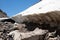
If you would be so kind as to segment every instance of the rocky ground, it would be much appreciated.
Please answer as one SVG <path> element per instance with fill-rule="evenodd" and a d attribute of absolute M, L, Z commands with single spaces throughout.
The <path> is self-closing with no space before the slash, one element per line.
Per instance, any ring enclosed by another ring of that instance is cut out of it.
<path fill-rule="evenodd" d="M 49 37 L 49 34 L 54 34 L 54 33 L 50 33 L 48 32 L 45 34 L 44 35 L 39 35 L 38 34 L 34 36 L 31 36 L 31 35 L 34 35 L 34 34 L 32 34 L 34 31 L 31 34 L 29 34 L 29 31 L 28 34 L 30 35 L 28 36 L 28 38 L 25 38 L 23 39 L 24 38 L 20 39 L 20 37 L 18 39 L 14 39 L 15 36 L 15 33 L 14 36 L 12 36 L 13 34 L 12 35 L 8 35 L 11 32 L 16 30 L 19 30 L 19 28 L 16 28 L 16 26 L 19 26 L 22 27 L 22 24 L 15 25 L 16 24 L 13 20 L 9 19 L 10 21 L 4 19 L 4 20 L 0 20 L 0 40 L 60 40 L 59 36 L 56 37 L 54 37 L 54 35 L 53 35 L 53 37 Z M 5 18 L 6 17 L 8 18 L 7 14 L 1 10 L 0 10 L 0 18 Z M 21 32 L 26 32 L 25 29 L 21 28 L 21 30 L 20 30 Z M 21 36 L 24 37 L 24 35 L 23 35 L 24 33 L 22 33 L 22 35 Z M 17 33 L 19 35 L 19 32 Z M 36 33 L 37 31 L 34 32 Z M 26 34 L 25 36 L 27 36 Z M 16 36 L 17 38 L 18 36 Z M 31 36 L 30 38 L 29 36 Z M 24 26 L 24 25 L 23 25 Z M 23 35 L 23 36 L 22 35 Z"/>
<path fill-rule="evenodd" d="M 14 25 L 10 22 L 4 21 L 6 22 L 0 20 L 0 40 L 7 40 L 8 36 L 6 35 L 11 31 L 10 28 L 12 28 L 13 26 Z M 0 9 L 0 19 L 3 18 L 8 18 L 7 14 Z"/>

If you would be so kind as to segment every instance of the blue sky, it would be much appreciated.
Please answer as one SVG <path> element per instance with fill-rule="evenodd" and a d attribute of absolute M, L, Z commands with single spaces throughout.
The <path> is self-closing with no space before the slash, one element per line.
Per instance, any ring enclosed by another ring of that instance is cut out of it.
<path fill-rule="evenodd" d="M 6 12 L 8 16 L 12 16 L 22 11 L 35 4 L 41 0 L 0 0 L 0 9 L 1 9 L 5 12 Z"/>

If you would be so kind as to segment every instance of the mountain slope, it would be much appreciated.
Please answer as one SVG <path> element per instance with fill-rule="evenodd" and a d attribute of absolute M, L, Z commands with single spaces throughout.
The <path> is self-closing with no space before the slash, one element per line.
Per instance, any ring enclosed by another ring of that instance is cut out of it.
<path fill-rule="evenodd" d="M 19 23 L 23 21 L 25 17 L 22 16 L 25 16 L 35 14 L 48 13 L 46 12 L 56 11 L 60 11 L 60 5 L 57 4 L 60 4 L 60 0 L 43 0 L 34 5 L 30 7 L 24 11 L 15 15 L 12 17 L 11 18 L 17 22 L 19 22 Z"/>
<path fill-rule="evenodd" d="M 7 14 L 0 9 L 0 18 L 4 18 L 8 17 Z"/>
<path fill-rule="evenodd" d="M 19 13 L 16 15 L 15 16 L 22 14 L 23 16 L 33 14 L 37 13 L 36 14 L 49 12 L 52 11 L 56 10 L 60 10 L 60 5 L 57 4 L 60 4 L 60 0 L 43 0 L 34 5 L 30 7 L 24 11 L 20 13 Z"/>

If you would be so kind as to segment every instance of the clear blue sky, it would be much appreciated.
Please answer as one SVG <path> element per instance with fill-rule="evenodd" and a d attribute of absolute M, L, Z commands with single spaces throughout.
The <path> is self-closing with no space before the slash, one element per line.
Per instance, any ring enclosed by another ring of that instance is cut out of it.
<path fill-rule="evenodd" d="M 22 11 L 35 4 L 41 0 L 0 0 L 0 9 L 1 9 L 5 12 L 6 12 L 8 16 L 12 16 Z"/>

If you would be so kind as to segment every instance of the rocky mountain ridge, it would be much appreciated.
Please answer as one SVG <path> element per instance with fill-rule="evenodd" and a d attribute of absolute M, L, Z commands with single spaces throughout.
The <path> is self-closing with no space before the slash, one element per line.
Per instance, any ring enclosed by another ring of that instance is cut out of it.
<path fill-rule="evenodd" d="M 0 18 L 3 18 L 8 17 L 7 14 L 0 9 Z"/>

